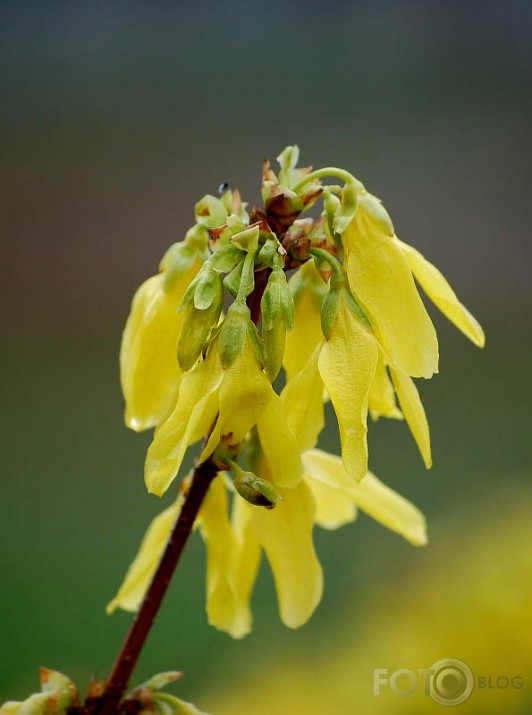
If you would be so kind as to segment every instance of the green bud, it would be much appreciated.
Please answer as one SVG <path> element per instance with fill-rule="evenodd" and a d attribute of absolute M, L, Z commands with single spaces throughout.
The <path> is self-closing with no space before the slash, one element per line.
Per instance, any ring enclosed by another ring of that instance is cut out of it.
<path fill-rule="evenodd" d="M 297 145 L 292 146 L 288 146 L 282 151 L 280 155 L 276 158 L 281 168 L 279 172 L 279 183 L 287 187 L 291 188 L 293 184 L 292 179 L 292 170 L 296 167 L 299 160 L 299 149 Z"/>
<path fill-rule="evenodd" d="M 366 213 L 370 215 L 372 219 L 383 232 L 392 237 L 395 233 L 392 221 L 388 213 L 378 198 L 368 193 L 364 193 L 360 198 L 360 203 L 363 207 Z"/>
<path fill-rule="evenodd" d="M 164 671 L 166 672 L 159 673 L 153 676 L 148 680 L 142 683 L 139 687 L 152 691 L 159 690 L 163 688 L 170 683 L 175 682 L 183 677 L 183 672 L 179 671 Z"/>
<path fill-rule="evenodd" d="M 195 206 L 195 214 L 197 223 L 208 228 L 213 228 L 225 224 L 227 220 L 228 213 L 224 204 L 219 198 L 211 195 L 205 195 Z"/>
<path fill-rule="evenodd" d="M 246 229 L 246 225 L 240 216 L 235 214 L 231 214 L 227 220 L 227 224 L 231 232 L 231 235 L 233 235 L 243 231 Z"/>
<path fill-rule="evenodd" d="M 263 331 L 262 338 L 266 354 L 266 361 L 265 365 L 268 378 L 273 382 L 279 373 L 284 355 L 286 331 L 293 330 L 295 309 L 292 294 L 286 280 L 285 272 L 277 265 L 271 273 L 261 301 L 261 310 Z"/>
<path fill-rule="evenodd" d="M 262 266 L 271 267 L 273 264 L 274 260 L 278 255 L 279 242 L 276 240 L 267 239 L 264 244 L 259 251 L 257 255 L 257 263 Z"/>
<path fill-rule="evenodd" d="M 251 323 L 249 308 L 244 303 L 238 302 L 234 302 L 229 309 L 222 324 L 218 340 L 221 363 L 225 370 L 232 365 L 244 347 L 246 336 L 248 333 L 248 324 Z"/>
<path fill-rule="evenodd" d="M 341 199 L 340 206 L 336 212 L 333 222 L 333 232 L 341 234 L 345 231 L 355 216 L 358 206 L 358 199 L 360 191 L 359 183 L 348 182 L 341 191 Z"/>
<path fill-rule="evenodd" d="M 232 463 L 233 468 L 237 467 L 238 471 L 234 481 L 235 488 L 239 495 L 252 505 L 264 507 L 268 509 L 273 509 L 282 498 L 269 482 L 257 476 L 252 472 L 244 471 Z"/>
<path fill-rule="evenodd" d="M 275 267 L 270 275 L 268 282 L 261 301 L 261 311 L 264 330 L 270 330 L 280 321 L 284 323 L 286 329 L 292 330 L 294 322 L 294 303 L 292 294 L 288 286 L 285 273 L 281 267 Z"/>

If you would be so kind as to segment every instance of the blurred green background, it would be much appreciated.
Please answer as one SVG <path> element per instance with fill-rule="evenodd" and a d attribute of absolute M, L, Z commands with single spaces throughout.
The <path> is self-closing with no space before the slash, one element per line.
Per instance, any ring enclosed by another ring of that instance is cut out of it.
<path fill-rule="evenodd" d="M 0 700 L 24 697 L 35 688 L 39 664 L 62 670 L 81 683 L 108 672 L 129 621 L 128 614 L 106 617 L 103 608 L 115 591 L 147 525 L 162 503 L 145 493 L 141 472 L 149 435 L 135 435 L 124 428 L 117 361 L 120 336 L 134 289 L 157 268 L 159 257 L 193 222 L 193 203 L 224 181 L 239 187 L 248 201 L 259 201 L 260 160 L 274 157 L 288 143 L 299 143 L 303 164 L 345 166 L 387 205 L 400 237 L 419 248 L 447 275 L 459 295 L 487 330 L 487 348 L 481 353 L 433 311 L 441 342 L 441 375 L 420 387 L 432 428 L 435 467 L 426 474 L 404 424 L 380 422 L 370 429 L 371 469 L 422 507 L 429 519 L 430 546 L 420 552 L 365 518 L 339 532 L 315 534 L 327 581 L 324 599 L 311 623 L 291 633 L 279 623 L 271 576 L 264 568 L 254 596 L 255 631 L 241 643 L 209 628 L 204 615 L 204 550 L 197 536 L 191 542 L 137 671 L 136 681 L 170 667 L 187 671 L 178 692 L 220 715 L 254 711 L 250 705 L 230 701 L 257 679 L 274 713 L 314 712 L 304 696 L 318 669 L 330 667 L 338 643 L 353 642 L 351 692 L 343 696 L 329 683 L 329 713 L 347 715 L 368 698 L 364 712 L 372 712 L 373 668 L 383 666 L 371 644 L 388 643 L 379 629 L 368 635 L 367 622 L 392 635 L 386 667 L 427 667 L 440 657 L 464 658 L 482 648 L 496 612 L 514 613 L 504 594 L 529 595 L 532 579 L 519 556 L 530 552 L 530 378 L 531 335 L 530 220 L 532 85 L 532 6 L 527 2 L 277 2 L 92 2 L 35 2 L 3 2 L 0 9 L 1 165 L 3 231 L 0 266 L 3 316 L 1 424 L 3 476 L 1 519 Z M 442 626 L 441 609 L 425 597 L 435 584 L 461 596 L 486 619 L 469 633 L 445 610 L 449 630 L 463 635 L 448 654 L 434 635 Z M 530 641 L 513 639 L 512 662 L 505 650 L 488 666 L 497 671 L 528 669 L 528 684 L 500 709 L 526 713 L 532 690 Z M 476 569 L 454 567 L 457 556 L 486 535 L 474 558 L 524 577 L 487 583 Z M 410 634 L 418 657 L 402 663 L 400 646 Z M 496 515 L 508 517 L 497 528 L 513 527 L 513 540 L 496 541 Z M 410 610 L 394 605 L 393 595 L 411 588 Z M 500 635 L 523 628 L 518 610 Z M 280 687 L 275 675 L 281 662 L 292 675 Z M 323 443 L 334 448 L 338 441 L 332 425 Z M 421 630 L 415 601 L 425 604 Z M 493 609 L 481 610 L 496 590 Z"/>

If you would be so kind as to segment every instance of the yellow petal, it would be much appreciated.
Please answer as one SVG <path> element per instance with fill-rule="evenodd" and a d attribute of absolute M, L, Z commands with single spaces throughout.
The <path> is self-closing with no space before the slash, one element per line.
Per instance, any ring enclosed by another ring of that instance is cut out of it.
<path fill-rule="evenodd" d="M 299 483 L 303 470 L 300 455 L 300 450 L 295 436 L 287 422 L 284 405 L 279 396 L 274 393 L 267 407 L 258 419 L 257 426 L 260 441 L 273 483 L 277 486 L 288 488 L 293 488 Z"/>
<path fill-rule="evenodd" d="M 244 347 L 235 361 L 225 372 L 222 384 L 220 388 L 220 414 L 219 419 L 221 436 L 230 442 L 237 444 L 243 440 L 268 405 L 274 394 L 271 384 L 265 373 L 260 367 L 253 347 L 249 339 L 246 339 Z"/>
<path fill-rule="evenodd" d="M 283 362 L 286 373 L 287 380 L 291 380 L 307 363 L 317 345 L 323 338 L 321 327 L 321 302 L 324 288 L 324 284 L 317 271 L 312 260 L 301 267 L 289 282 L 291 289 L 295 291 L 294 299 L 295 305 L 295 316 L 294 331 L 286 333 L 285 352 Z M 293 284 L 298 284 L 295 290 Z"/>
<path fill-rule="evenodd" d="M 145 481 L 149 491 L 160 496 L 166 491 L 177 474 L 180 467 L 187 448 L 207 434 L 215 421 L 218 410 L 218 393 L 224 374 L 217 356 L 214 352 L 195 368 L 184 375 L 181 381 L 176 407 L 170 416 L 156 432 L 147 453 L 145 468 Z"/>
<path fill-rule="evenodd" d="M 318 370 L 318 360 L 322 345 L 317 345 L 306 365 L 289 380 L 283 390 L 280 397 L 285 409 L 288 424 L 296 437 L 299 447 L 302 452 L 312 447 L 317 443 L 318 437 L 324 426 L 323 389 L 323 381 Z"/>
<path fill-rule="evenodd" d="M 429 297 L 450 321 L 470 339 L 476 346 L 483 347 L 485 343 L 485 336 L 482 328 L 476 319 L 458 299 L 448 282 L 437 268 L 424 258 L 420 252 L 403 242 L 398 241 L 404 252 L 415 277 Z"/>
<path fill-rule="evenodd" d="M 367 423 L 368 395 L 375 372 L 377 361 L 377 347 L 374 339 L 361 325 L 342 299 L 330 340 L 325 342 L 320 353 L 318 362 L 320 374 L 329 393 L 335 410 L 339 426 L 342 449 L 342 458 L 346 470 L 353 479 L 361 480 L 367 472 Z"/>
<path fill-rule="evenodd" d="M 235 638 L 240 638 L 247 634 L 251 627 L 251 614 L 246 600 L 242 600 L 235 586 L 233 563 L 235 556 L 236 540 L 228 516 L 227 491 L 221 474 L 212 481 L 198 518 L 200 529 L 207 548 L 207 612 L 209 623 L 215 627 L 228 633 Z"/>
<path fill-rule="evenodd" d="M 384 349 L 387 362 L 413 376 L 429 378 L 438 370 L 438 344 L 435 330 L 416 288 L 409 265 L 397 239 L 386 234 L 372 216 L 360 206 L 355 218 L 349 225 L 343 237 L 346 253 L 349 282 L 353 293 L 371 320 L 378 341 Z"/>
<path fill-rule="evenodd" d="M 369 472 L 357 487 L 358 491 L 356 498 L 357 505 L 370 516 L 391 530 L 397 532 L 414 545 L 418 546 L 425 545 L 427 542 L 425 518 L 419 509 L 409 501 L 383 483 L 373 473 Z"/>
<path fill-rule="evenodd" d="M 296 628 L 304 624 L 310 617 L 321 599 L 323 584 L 322 570 L 314 549 L 312 534 L 315 512 L 314 500 L 306 484 L 302 482 L 294 489 L 280 491 L 283 498 L 272 511 L 256 507 L 252 513 L 252 523 L 256 538 L 264 549 L 273 573 L 279 605 L 281 619 L 289 628 Z"/>
<path fill-rule="evenodd" d="M 115 598 L 108 604 L 106 611 L 110 614 L 117 608 L 133 612 L 137 611 L 141 604 L 164 549 L 174 523 L 181 509 L 182 499 L 181 494 L 174 504 L 164 510 L 151 523 L 142 541 L 137 554 L 128 569 L 124 580 Z"/>
<path fill-rule="evenodd" d="M 423 545 L 427 542 L 426 531 L 426 524 L 423 514 L 412 503 L 384 484 L 369 471 L 361 482 L 353 482 L 346 473 L 340 458 L 323 451 L 315 449 L 307 452 L 303 455 L 305 474 L 309 484 L 318 483 L 324 489 L 338 493 L 352 500 L 356 505 L 370 516 L 391 530 L 401 535 L 413 545 Z"/>
<path fill-rule="evenodd" d="M 427 469 L 429 469 L 432 465 L 430 438 L 430 431 L 424 408 L 417 389 L 412 379 L 400 370 L 394 370 L 392 367 L 391 372 L 392 379 L 399 399 L 402 412 L 405 418 L 417 444 Z"/>
<path fill-rule="evenodd" d="M 333 530 L 353 521 L 356 519 L 357 511 L 354 500 L 349 495 L 337 490 L 331 488 L 312 478 L 305 478 L 305 481 L 311 491 L 316 503 L 316 508 L 315 523 L 322 528 L 329 530 Z"/>
<path fill-rule="evenodd" d="M 251 520 L 253 511 L 257 508 L 248 504 L 244 499 L 234 496 L 233 503 L 231 521 L 235 535 L 236 545 L 233 568 L 234 574 L 234 583 L 237 593 L 244 604 L 249 602 L 256 579 L 260 563 L 261 547 L 253 531 Z"/>
<path fill-rule="evenodd" d="M 141 285 L 134 297 L 130 315 L 126 323 L 121 343 L 120 362 L 121 383 L 126 403 L 126 424 L 137 432 L 156 425 L 167 416 L 175 401 L 181 372 L 176 357 L 176 344 L 181 328 L 183 317 L 177 310 L 187 287 L 199 269 L 201 262 L 195 261 L 190 268 L 179 277 L 168 291 L 163 289 L 164 274 L 159 274 L 150 278 Z"/>
<path fill-rule="evenodd" d="M 386 367 L 381 351 L 379 351 L 377 366 L 374 378 L 369 393 L 369 409 L 373 420 L 377 420 L 381 416 L 403 420 L 402 414 L 397 407 L 396 402 L 394 388 L 388 375 Z"/>

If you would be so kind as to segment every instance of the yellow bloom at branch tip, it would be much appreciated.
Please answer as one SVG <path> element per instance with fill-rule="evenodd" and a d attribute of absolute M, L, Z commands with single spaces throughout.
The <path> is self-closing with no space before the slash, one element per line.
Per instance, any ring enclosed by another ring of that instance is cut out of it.
<path fill-rule="evenodd" d="M 144 477 L 148 492 L 162 497 L 179 476 L 192 445 L 198 445 L 194 464 L 204 466 L 195 475 L 212 479 L 194 524 L 206 548 L 206 607 L 209 623 L 238 639 L 252 630 L 251 598 L 263 553 L 273 574 L 281 621 L 293 629 L 306 623 L 320 602 L 324 576 L 314 545 L 314 527 L 333 530 L 355 521 L 360 510 L 417 547 L 427 543 L 425 518 L 416 506 L 386 485 L 369 470 L 368 417 L 405 420 L 427 469 L 432 465 L 430 430 L 415 378 L 431 378 L 439 369 L 438 337 L 417 286 L 477 347 L 485 344 L 483 328 L 462 303 L 440 271 L 417 250 L 399 239 L 384 205 L 347 171 L 336 167 L 298 168 L 299 148 L 290 145 L 279 155 L 280 171 L 276 174 L 266 160 L 263 165 L 262 205 L 247 212 L 237 189 L 203 197 L 194 207 L 196 223 L 182 242 L 171 246 L 160 263 L 160 273 L 144 282 L 136 293 L 122 339 L 120 365 L 127 424 L 135 430 L 156 428 L 145 459 Z M 185 499 L 182 484 L 176 501 L 153 520 L 115 598 L 106 609 L 138 610 Z M 331 401 L 341 442 L 340 457 L 318 448 Z M 317 202 L 324 202 L 318 219 L 302 215 Z M 192 497 L 187 507 L 199 506 Z"/>

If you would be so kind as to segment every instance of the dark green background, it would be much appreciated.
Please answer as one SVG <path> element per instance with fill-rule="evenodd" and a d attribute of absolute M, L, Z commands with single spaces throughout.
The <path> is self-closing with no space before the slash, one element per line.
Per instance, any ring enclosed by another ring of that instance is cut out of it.
<path fill-rule="evenodd" d="M 161 253 L 193 223 L 193 202 L 225 181 L 238 186 L 249 201 L 259 200 L 260 161 L 297 142 L 305 164 L 345 166 L 386 202 L 400 237 L 423 251 L 449 277 L 456 291 L 486 328 L 487 348 L 480 353 L 438 315 L 434 316 L 441 338 L 441 375 L 420 386 L 431 424 L 435 467 L 427 474 L 403 423 L 380 423 L 370 430 L 371 467 L 380 477 L 413 499 L 434 520 L 486 497 L 506 480 L 525 480 L 530 463 L 530 209 L 532 93 L 531 4 L 526 2 L 332 2 L 196 3 L 191 7 L 175 2 L 4 2 L 0 11 L 2 182 L 2 426 L 0 699 L 23 697 L 35 688 L 39 664 L 62 670 L 84 685 L 92 673 L 107 673 L 130 617 L 124 614 L 107 617 L 102 609 L 117 587 L 149 520 L 161 508 L 158 500 L 145 494 L 141 469 L 149 435 L 135 435 L 124 428 L 117 362 L 120 336 L 134 289 L 156 269 Z M 241 643 L 211 629 L 204 618 L 204 552 L 197 536 L 192 541 L 138 669 L 137 680 L 170 667 L 188 671 L 179 692 L 198 700 L 220 668 L 237 682 L 239 662 L 265 670 L 276 653 L 318 648 L 337 609 L 373 587 L 392 588 L 420 553 L 363 517 L 338 533 L 316 534 L 327 580 L 324 600 L 311 623 L 294 634 L 279 624 L 270 574 L 264 569 L 254 597 L 255 632 Z M 324 443 L 338 447 L 333 421 Z"/>

